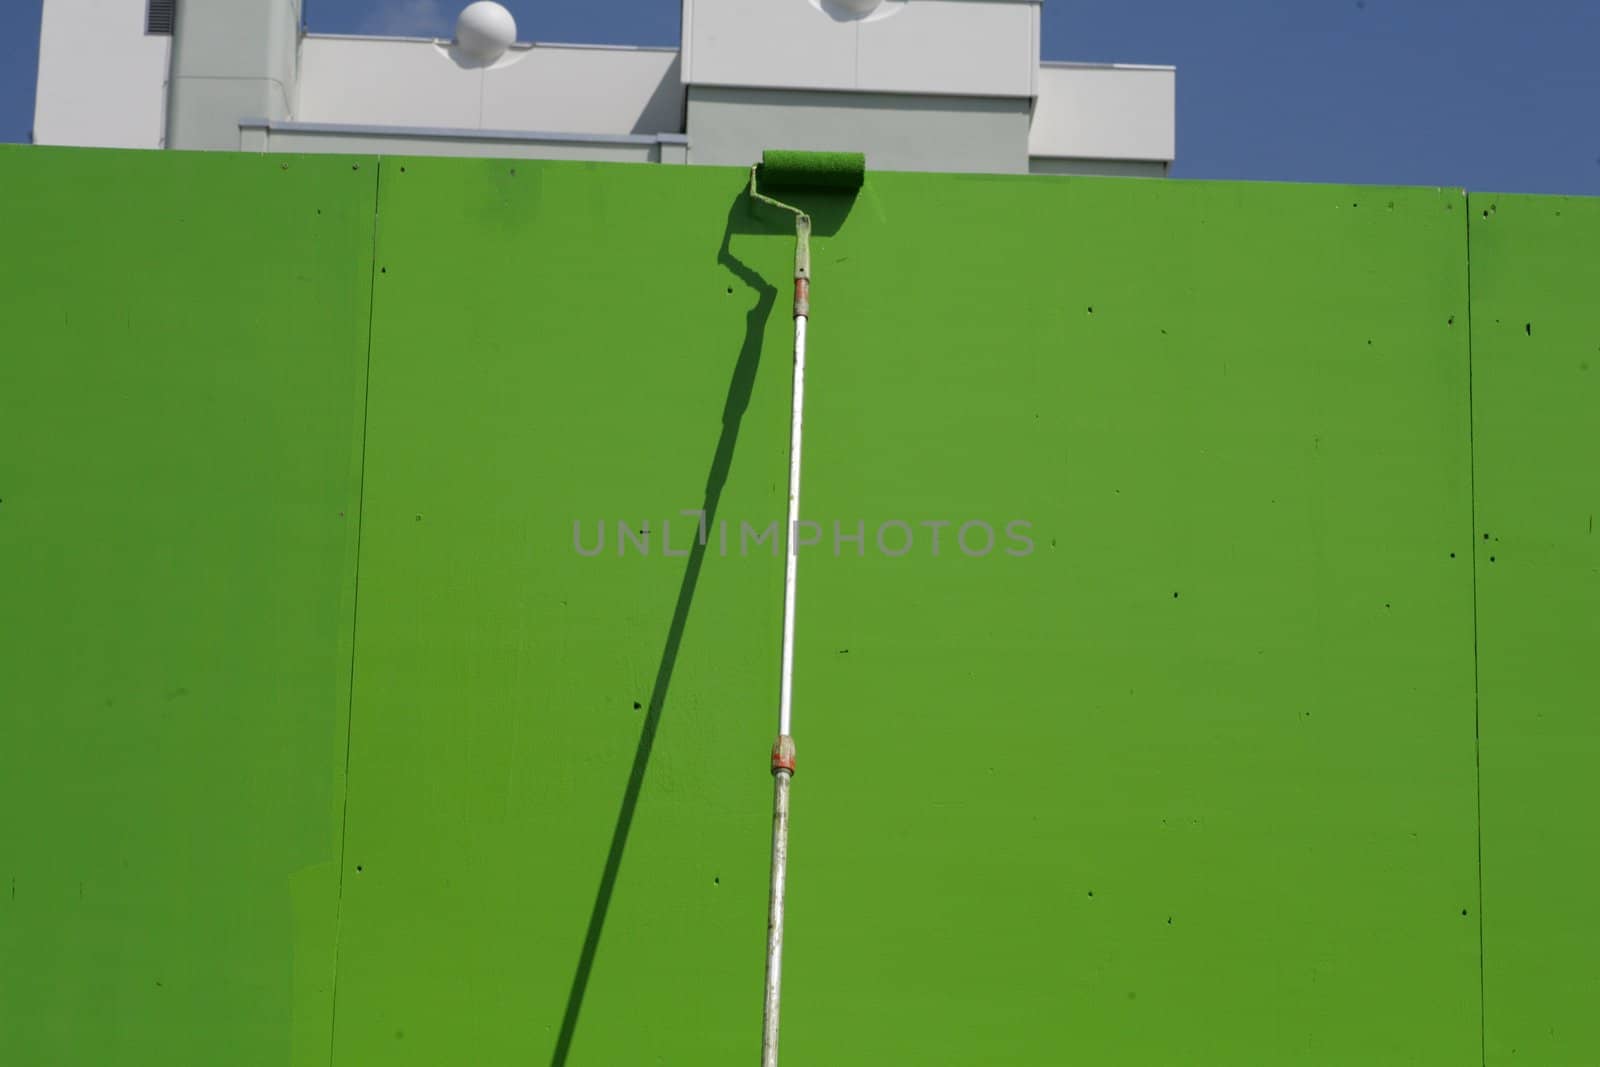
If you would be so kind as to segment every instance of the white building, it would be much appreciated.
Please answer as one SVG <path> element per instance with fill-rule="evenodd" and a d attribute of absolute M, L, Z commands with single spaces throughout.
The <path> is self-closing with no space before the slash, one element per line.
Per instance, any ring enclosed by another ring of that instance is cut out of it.
<path fill-rule="evenodd" d="M 454 41 L 304 33 L 300 0 L 44 0 L 34 137 L 39 144 L 219 150 L 467 155 L 704 164 L 746 164 L 767 147 L 864 151 L 873 169 L 1159 176 L 1167 173 L 1175 146 L 1175 71 L 1171 67 L 1040 62 L 1040 0 L 682 0 L 682 49 L 518 43 L 511 15 L 494 3 L 475 3 L 463 11 Z"/>

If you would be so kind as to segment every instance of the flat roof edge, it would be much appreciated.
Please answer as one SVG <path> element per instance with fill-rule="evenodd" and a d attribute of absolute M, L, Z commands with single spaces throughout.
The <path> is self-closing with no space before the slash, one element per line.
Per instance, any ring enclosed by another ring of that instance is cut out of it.
<path fill-rule="evenodd" d="M 1027 157 L 1031 160 L 1081 161 L 1099 163 L 1153 163 L 1170 164 L 1176 161 L 1173 156 L 1137 156 L 1119 155 L 1115 156 L 1078 153 L 1030 152 Z"/>
<path fill-rule="evenodd" d="M 1040 68 L 1143 71 L 1176 72 L 1176 65 L 1158 64 L 1141 64 L 1065 61 L 1040 61 Z"/>
<path fill-rule="evenodd" d="M 698 88 L 740 90 L 753 92 L 827 94 L 935 99 L 1028 100 L 1036 98 L 1036 92 L 993 92 L 989 93 L 898 89 L 884 89 L 762 85 L 753 85 L 732 81 L 697 80 L 683 83 L 685 90 Z"/>
<path fill-rule="evenodd" d="M 555 48 L 579 50 L 678 53 L 680 49 L 673 46 L 623 45 L 541 41 L 529 42 L 517 42 L 510 46 L 510 51 L 529 51 L 541 48 Z M 390 42 L 433 44 L 451 44 L 451 38 L 443 37 L 392 36 L 384 35 L 325 33 L 308 33 L 303 36 L 308 39 L 343 40 L 381 43 Z"/>
<path fill-rule="evenodd" d="M 688 145 L 688 137 L 683 134 L 668 133 L 652 134 L 601 134 L 572 132 L 475 129 L 281 121 L 253 118 L 239 120 L 239 128 L 299 133 L 407 137 L 420 139 L 541 143 L 572 143 L 638 145 L 668 144 L 673 145 Z"/>

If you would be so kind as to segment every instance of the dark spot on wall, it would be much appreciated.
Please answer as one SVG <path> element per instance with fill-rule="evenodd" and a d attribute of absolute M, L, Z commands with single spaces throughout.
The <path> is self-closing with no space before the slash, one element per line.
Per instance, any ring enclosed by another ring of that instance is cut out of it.
<path fill-rule="evenodd" d="M 1525 324 L 1525 331 L 1526 335 L 1531 336 L 1532 329 L 1531 326 L 1531 322 Z"/>
<path fill-rule="evenodd" d="M 358 864 L 355 869 L 358 874 L 364 872 L 364 866 L 359 864 Z"/>
<path fill-rule="evenodd" d="M 634 710 L 642 710 L 642 705 L 639 701 L 635 701 L 631 704 Z"/>

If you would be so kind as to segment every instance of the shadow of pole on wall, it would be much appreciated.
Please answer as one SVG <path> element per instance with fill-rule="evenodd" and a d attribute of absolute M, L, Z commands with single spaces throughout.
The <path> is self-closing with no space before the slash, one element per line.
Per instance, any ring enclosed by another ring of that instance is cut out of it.
<path fill-rule="evenodd" d="M 706 552 L 706 538 L 697 538 L 689 554 L 671 618 L 634 757 L 576 967 L 551 1062 L 552 1067 L 564 1067 L 568 1057 L 654 743 Z M 744 337 L 732 375 L 723 412 L 721 433 L 707 475 L 702 506 L 704 516 L 702 532 L 711 529 L 730 469 L 744 413 L 747 409 L 760 359 L 763 336 L 779 290 L 731 254 L 730 241 L 736 225 L 749 210 L 747 197 L 741 194 L 732 204 L 717 260 L 757 294 L 757 301 L 747 314 Z"/>

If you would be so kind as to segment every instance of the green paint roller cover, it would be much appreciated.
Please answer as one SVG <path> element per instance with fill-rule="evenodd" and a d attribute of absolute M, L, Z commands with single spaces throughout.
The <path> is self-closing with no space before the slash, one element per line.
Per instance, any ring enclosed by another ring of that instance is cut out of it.
<path fill-rule="evenodd" d="M 767 150 L 763 152 L 761 177 L 764 182 L 774 186 L 797 187 L 832 190 L 857 190 L 863 185 L 865 170 L 865 155 L 857 152 L 817 152 L 786 150 Z"/>

